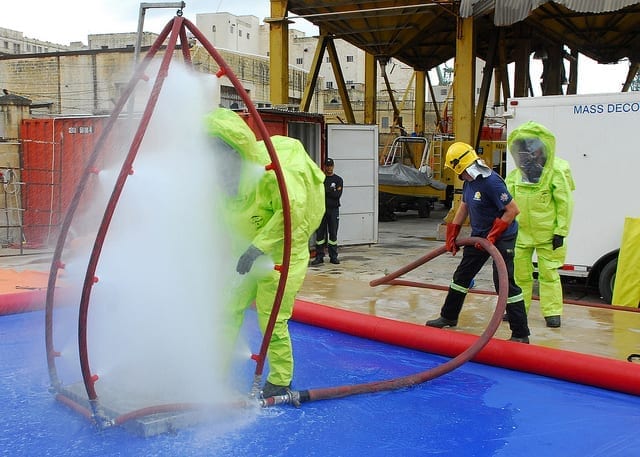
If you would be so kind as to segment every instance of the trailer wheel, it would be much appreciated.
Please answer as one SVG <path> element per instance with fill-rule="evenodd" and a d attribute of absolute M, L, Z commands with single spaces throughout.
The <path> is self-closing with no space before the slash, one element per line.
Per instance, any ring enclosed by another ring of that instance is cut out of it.
<path fill-rule="evenodd" d="M 429 200 L 425 199 L 419 199 L 418 202 L 418 216 L 421 218 L 428 218 L 430 215 L 431 208 L 431 204 Z"/>
<path fill-rule="evenodd" d="M 612 300 L 615 281 L 617 266 L 617 257 L 607 263 L 602 269 L 600 273 L 598 282 L 600 295 L 606 303 L 611 304 Z"/>
<path fill-rule="evenodd" d="M 397 220 L 397 217 L 394 211 L 393 205 L 388 201 L 384 201 L 379 204 L 378 221 L 382 222 L 386 222 L 393 221 Z"/>

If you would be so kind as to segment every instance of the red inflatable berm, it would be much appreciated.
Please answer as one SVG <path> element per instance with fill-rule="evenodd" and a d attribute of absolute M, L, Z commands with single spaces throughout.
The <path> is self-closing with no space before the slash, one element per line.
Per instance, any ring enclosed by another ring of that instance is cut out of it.
<path fill-rule="evenodd" d="M 32 290 L 21 292 L 0 294 L 0 315 L 12 314 L 37 310 L 45 308 L 44 307 L 46 296 L 46 290 L 40 289 L 42 290 Z"/>
<path fill-rule="evenodd" d="M 568 351 L 493 339 L 484 347 L 474 359 L 475 362 L 561 379 L 568 381 L 640 396 L 640 364 L 633 363 Z M 469 347 L 477 338 L 476 336 L 448 330 L 443 330 L 335 308 L 297 299 L 292 317 L 295 321 L 342 332 L 360 337 L 417 350 L 451 357 L 455 357 Z"/>

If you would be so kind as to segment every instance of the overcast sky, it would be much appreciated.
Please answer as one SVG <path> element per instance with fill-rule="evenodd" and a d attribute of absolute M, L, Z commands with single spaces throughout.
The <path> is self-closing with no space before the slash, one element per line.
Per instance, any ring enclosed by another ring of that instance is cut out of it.
<path fill-rule="evenodd" d="M 68 45 L 71 41 L 81 41 L 86 44 L 88 34 L 127 32 L 137 32 L 140 3 L 171 3 L 169 2 L 142 2 L 131 0 L 4 0 L 0 13 L 0 27 L 21 31 L 27 37 Z M 185 0 L 184 16 L 195 24 L 197 13 L 229 12 L 235 15 L 253 15 L 259 18 L 261 22 L 270 15 L 270 0 Z M 177 8 L 152 8 L 145 11 L 144 31 L 159 33 L 169 20 L 175 15 Z M 292 27 L 312 35 L 316 29 L 308 21 L 300 19 Z"/>
<path fill-rule="evenodd" d="M 80 41 L 87 44 L 87 36 L 91 34 L 129 32 L 137 32 L 140 1 L 127 0 L 4 0 L 0 13 L 0 27 L 23 32 L 24 36 L 66 45 L 74 41 Z M 579 93 L 615 92 L 619 91 L 625 79 L 628 68 L 628 62 L 617 65 L 598 65 L 584 57 L 580 62 L 580 76 L 578 86 Z M 270 0 L 185 0 L 184 17 L 196 24 L 196 14 L 201 13 L 228 12 L 235 15 L 253 15 L 258 17 L 261 22 L 270 15 Z M 176 7 L 167 9 L 148 9 L 145 14 L 144 31 L 159 33 L 166 24 L 176 14 Z M 317 29 L 305 19 L 299 19 L 289 27 L 303 31 L 309 36 L 317 33 Z M 533 85 L 539 85 L 538 76 L 532 73 Z M 150 3 L 167 3 L 165 2 L 146 2 Z"/>

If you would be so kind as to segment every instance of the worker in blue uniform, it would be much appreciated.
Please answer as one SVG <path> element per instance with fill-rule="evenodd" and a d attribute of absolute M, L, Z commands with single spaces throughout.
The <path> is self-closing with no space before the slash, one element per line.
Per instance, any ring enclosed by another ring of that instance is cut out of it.
<path fill-rule="evenodd" d="M 447 224 L 446 249 L 454 255 L 460 250 L 455 240 L 468 216 L 471 228 L 471 236 L 485 238 L 497 248 L 505 262 L 509 283 L 506 310 L 512 334 L 510 341 L 528 343 L 530 334 L 522 291 L 514 279 L 514 251 L 518 227 L 515 219 L 519 211 L 502 178 L 483 162 L 471 146 L 462 142 L 456 142 L 448 148 L 446 156 L 446 166 L 454 171 L 464 182 L 462 190 L 462 199 L 451 223 Z M 440 317 L 426 322 L 427 326 L 440 328 L 456 326 L 465 299 L 472 281 L 490 256 L 480 245 L 464 246 L 461 261 L 455 271 L 444 304 L 441 309 Z M 494 261 L 493 266 L 493 280 L 496 291 L 498 291 L 498 273 Z"/>

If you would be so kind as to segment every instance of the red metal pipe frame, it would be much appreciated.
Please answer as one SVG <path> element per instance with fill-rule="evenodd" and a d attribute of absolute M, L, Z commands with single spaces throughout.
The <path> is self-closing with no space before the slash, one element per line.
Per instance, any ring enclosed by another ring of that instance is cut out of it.
<path fill-rule="evenodd" d="M 177 411 L 192 412 L 199 411 L 205 413 L 221 409 L 226 410 L 229 408 L 248 408 L 256 404 L 241 400 L 240 401 L 218 405 L 214 409 L 213 405 L 207 405 L 199 403 L 175 403 L 159 405 L 142 408 L 117 416 L 113 421 L 113 425 L 121 425 L 129 421 L 155 414 L 175 412 Z"/>
<path fill-rule="evenodd" d="M 263 372 L 267 351 L 288 277 L 291 251 L 291 230 L 290 207 L 283 173 L 268 132 L 251 100 L 231 69 L 211 44 L 191 22 L 181 17 L 175 17 L 165 27 L 152 46 L 132 78 L 114 109 L 104 130 L 87 162 L 86 166 L 63 222 L 52 260 L 49 277 L 46 300 L 45 335 L 47 351 L 47 359 L 52 386 L 59 390 L 60 385 L 55 364 L 56 351 L 53 346 L 53 308 L 55 284 L 58 270 L 62 266 L 61 259 L 62 251 L 74 215 L 92 170 L 108 136 L 139 80 L 143 78 L 145 70 L 161 46 L 171 30 L 171 34 L 156 81 L 128 154 L 123 164 L 98 231 L 90 257 L 81 296 L 78 331 L 80 359 L 83 379 L 90 402 L 96 415 L 95 407 L 97 396 L 94 385 L 97 377 L 91 374 L 88 357 L 87 342 L 87 321 L 89 301 L 98 260 L 107 231 L 125 182 L 130 173 L 132 166 L 161 90 L 179 35 L 181 40 L 183 57 L 187 63 L 191 63 L 185 28 L 187 27 L 216 61 L 222 70 L 218 76 L 226 75 L 236 89 L 249 111 L 253 115 L 272 162 L 265 169 L 275 171 L 283 206 L 284 228 L 284 248 L 282 264 L 275 269 L 280 272 L 280 278 L 270 318 L 263 339 L 259 355 L 253 358 L 257 361 L 255 384 Z M 133 412 L 132 416 L 146 414 L 143 412 Z M 140 411 L 153 411 L 152 407 Z"/>
<path fill-rule="evenodd" d="M 63 248 L 74 216 L 85 188 L 95 166 L 96 161 L 102 152 L 109 134 L 113 128 L 127 101 L 133 92 L 137 83 L 144 77 L 144 72 L 154 56 L 160 48 L 171 27 L 170 22 L 161 33 L 150 49 L 145 58 L 124 90 L 104 128 L 91 154 L 88 158 L 86 165 L 63 220 L 52 259 L 48 281 L 45 305 L 45 341 L 47 353 L 47 362 L 52 386 L 57 389 L 60 385 L 55 364 L 56 352 L 53 343 L 53 312 L 55 289 L 58 270 L 65 267 L 61 261 Z"/>
<path fill-rule="evenodd" d="M 178 17 L 173 20 L 171 35 L 157 75 L 156 79 L 139 125 L 127 155 L 122 166 L 104 213 L 89 260 L 81 296 L 78 330 L 79 334 L 80 362 L 83 377 L 89 400 L 97 400 L 97 394 L 95 390 L 95 383 L 97 379 L 91 372 L 89 363 L 87 345 L 87 321 L 89 304 L 92 287 L 95 283 L 95 272 L 105 238 L 127 177 L 130 176 L 133 164 L 160 94 L 176 44 L 182 20 Z"/>

